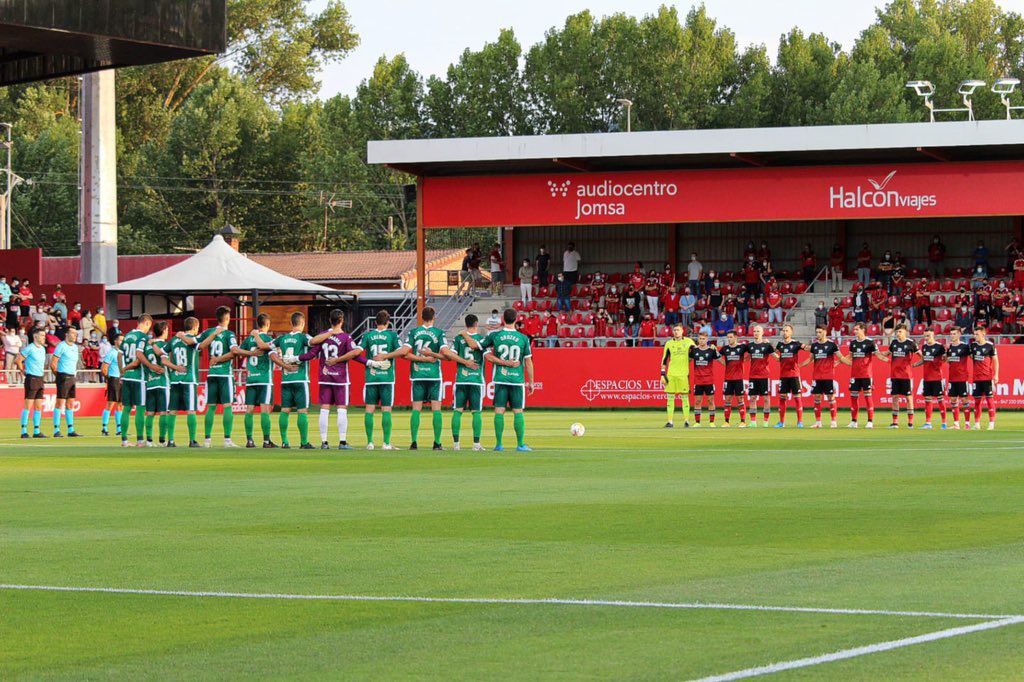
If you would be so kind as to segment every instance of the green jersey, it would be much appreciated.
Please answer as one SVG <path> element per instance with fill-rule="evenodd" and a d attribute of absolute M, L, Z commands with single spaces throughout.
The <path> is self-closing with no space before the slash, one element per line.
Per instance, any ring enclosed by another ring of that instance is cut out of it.
<path fill-rule="evenodd" d="M 124 359 L 125 366 L 136 361 L 137 351 L 141 350 L 145 351 L 149 343 L 149 335 L 138 330 L 134 330 L 125 335 L 121 348 L 121 352 Z M 141 365 L 124 372 L 123 379 L 131 381 L 143 381 L 143 370 Z"/>
<path fill-rule="evenodd" d="M 165 372 L 157 373 L 146 367 L 144 372 L 147 389 L 154 388 L 164 388 L 169 386 L 168 374 L 171 370 L 162 364 L 162 360 L 163 354 L 158 351 L 165 351 L 166 341 L 154 340 L 145 349 L 144 354 L 147 360 L 154 364 L 163 368 Z"/>
<path fill-rule="evenodd" d="M 494 365 L 492 379 L 495 384 L 505 384 L 522 385 L 525 381 L 525 360 L 532 356 L 529 337 L 515 330 L 505 329 L 500 329 L 490 333 L 481 344 L 487 353 L 492 353 L 501 360 L 516 361 L 520 363 L 518 367 L 510 367 L 499 365 Z"/>
<path fill-rule="evenodd" d="M 309 350 L 311 337 L 303 332 L 294 332 L 280 336 L 271 343 L 279 352 L 284 362 L 298 362 L 298 358 Z M 308 362 L 300 362 L 295 371 L 282 371 L 282 383 L 309 382 Z"/>
<path fill-rule="evenodd" d="M 477 349 L 472 348 L 463 335 L 456 335 L 452 350 L 463 359 L 475 361 L 478 366 L 477 370 L 472 369 L 458 363 L 455 384 L 484 384 L 483 358 L 484 352 L 482 346 Z M 483 334 L 475 333 L 470 335 L 479 345 L 485 338 Z"/>
<path fill-rule="evenodd" d="M 203 332 L 198 339 L 201 343 L 211 336 L 215 335 L 213 340 L 207 347 L 210 359 L 224 355 L 238 346 L 236 334 L 229 329 L 216 334 L 216 328 L 212 328 Z M 208 376 L 231 376 L 233 363 L 229 361 L 210 366 L 208 370 Z"/>
<path fill-rule="evenodd" d="M 418 326 L 410 331 L 404 345 L 412 349 L 413 354 L 421 355 L 428 350 L 439 354 L 442 348 L 449 347 L 444 331 L 432 326 Z M 421 362 L 411 362 L 410 377 L 411 381 L 426 380 L 441 380 L 442 376 L 440 362 L 427 363 Z"/>
<path fill-rule="evenodd" d="M 267 385 L 273 383 L 273 365 L 269 356 L 270 350 L 260 355 L 245 358 L 245 367 L 247 371 L 246 386 Z M 241 349 L 248 351 L 254 351 L 259 349 L 255 337 L 249 336 L 241 343 Z M 259 338 L 265 343 L 272 343 L 273 339 L 269 334 L 261 333 Z"/>
<path fill-rule="evenodd" d="M 365 333 L 360 342 L 360 346 L 365 349 L 367 358 L 372 359 L 379 354 L 388 354 L 397 350 L 401 345 L 397 334 L 391 330 L 372 330 Z M 367 367 L 365 374 L 365 384 L 395 384 L 395 360 L 391 359 L 392 364 L 390 368 L 385 370 Z"/>
<path fill-rule="evenodd" d="M 190 345 L 176 336 L 167 343 L 165 349 L 171 361 L 176 365 L 185 367 L 185 372 L 181 373 L 170 370 L 170 383 L 175 384 L 198 384 L 198 347 L 197 343 Z M 187 335 L 189 339 L 198 340 L 195 335 Z"/>

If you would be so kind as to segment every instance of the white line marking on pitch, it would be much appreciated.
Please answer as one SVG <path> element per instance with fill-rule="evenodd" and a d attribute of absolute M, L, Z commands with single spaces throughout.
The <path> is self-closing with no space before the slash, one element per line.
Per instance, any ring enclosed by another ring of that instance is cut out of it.
<path fill-rule="evenodd" d="M 1024 617 L 1012 617 L 928 633 L 923 635 L 873 644 L 839 651 L 818 656 L 788 661 L 702 678 L 694 682 L 726 682 L 828 663 L 920 644 L 959 636 L 981 631 L 990 630 L 1024 622 Z"/>
<path fill-rule="evenodd" d="M 254 593 L 217 591 L 197 591 L 71 586 L 0 584 L 0 590 L 8 590 L 170 596 L 182 597 L 333 601 L 392 602 L 516 605 L 547 605 L 709 610 L 723 610 L 851 615 L 866 615 L 984 620 L 1017 619 L 1024 621 L 1024 616 L 1003 614 L 950 613 L 944 612 L 867 609 L 800 607 L 692 602 L 662 602 L 557 598 L 508 598 L 352 595 L 338 594 Z"/>

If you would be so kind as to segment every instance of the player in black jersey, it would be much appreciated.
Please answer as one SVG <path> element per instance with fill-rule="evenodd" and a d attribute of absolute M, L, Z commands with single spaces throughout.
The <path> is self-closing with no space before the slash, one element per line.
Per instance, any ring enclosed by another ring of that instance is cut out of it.
<path fill-rule="evenodd" d="M 694 427 L 700 427 L 703 408 L 706 402 L 709 403 L 709 428 L 715 428 L 715 422 L 716 412 L 714 395 L 715 391 L 714 376 L 714 362 L 719 356 L 717 349 L 713 346 L 708 346 L 708 333 L 701 332 L 698 337 L 698 346 L 690 348 L 689 355 L 693 365 L 693 374 L 694 416 L 695 420 Z"/>

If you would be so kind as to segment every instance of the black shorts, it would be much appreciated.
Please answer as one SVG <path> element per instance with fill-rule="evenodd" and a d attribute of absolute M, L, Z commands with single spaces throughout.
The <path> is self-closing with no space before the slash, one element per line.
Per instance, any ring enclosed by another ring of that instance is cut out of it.
<path fill-rule="evenodd" d="M 811 393 L 814 395 L 833 395 L 835 391 L 835 382 L 832 380 L 814 380 Z"/>
<path fill-rule="evenodd" d="M 780 379 L 779 394 L 786 394 L 799 395 L 802 391 L 801 380 L 797 377 L 783 377 Z"/>
<path fill-rule="evenodd" d="M 748 395 L 753 396 L 765 396 L 769 395 L 769 380 L 766 378 L 756 378 L 754 379 L 750 379 L 748 383 Z"/>
<path fill-rule="evenodd" d="M 932 398 L 941 397 L 944 395 L 943 388 L 943 382 L 940 380 L 927 380 L 923 382 L 923 396 L 927 398 Z"/>
<path fill-rule="evenodd" d="M 987 381 L 978 381 L 974 382 L 973 397 L 977 398 L 986 397 L 993 397 L 993 382 L 989 380 Z"/>
<path fill-rule="evenodd" d="M 741 379 L 733 379 L 724 381 L 723 394 L 725 396 L 737 396 L 741 397 L 745 395 L 744 381 Z"/>
<path fill-rule="evenodd" d="M 25 390 L 25 400 L 41 400 L 44 396 L 44 381 L 42 376 L 36 376 L 26 375 L 24 384 Z"/>
<path fill-rule="evenodd" d="M 110 402 L 121 403 L 121 396 L 122 392 L 121 387 L 121 378 L 108 377 L 107 381 L 106 396 L 107 401 Z"/>
<path fill-rule="evenodd" d="M 968 384 L 964 381 L 949 382 L 947 396 L 950 397 L 968 397 Z"/>
<path fill-rule="evenodd" d="M 850 392 L 868 392 L 872 391 L 872 378 L 852 378 L 850 382 Z"/>
<path fill-rule="evenodd" d="M 911 379 L 906 379 L 892 378 L 890 381 L 890 387 L 889 394 L 892 396 L 909 396 L 911 393 Z"/>
<path fill-rule="evenodd" d="M 714 384 L 698 384 L 694 386 L 693 393 L 694 396 L 715 396 L 715 388 Z"/>
<path fill-rule="evenodd" d="M 57 399 L 76 398 L 75 379 L 75 375 L 58 373 L 56 375 L 56 395 Z"/>

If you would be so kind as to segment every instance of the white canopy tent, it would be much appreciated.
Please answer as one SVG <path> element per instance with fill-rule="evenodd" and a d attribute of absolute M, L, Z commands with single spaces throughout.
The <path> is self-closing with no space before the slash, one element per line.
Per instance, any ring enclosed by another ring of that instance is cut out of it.
<path fill-rule="evenodd" d="M 260 295 L 292 294 L 333 300 L 352 299 L 351 295 L 331 288 L 286 276 L 251 260 L 228 245 L 221 235 L 215 235 L 207 246 L 186 260 L 146 276 L 107 287 L 108 293 L 175 298 L 184 298 L 194 295 L 220 295 L 251 298 L 254 310 L 258 312 Z"/>

